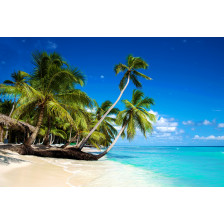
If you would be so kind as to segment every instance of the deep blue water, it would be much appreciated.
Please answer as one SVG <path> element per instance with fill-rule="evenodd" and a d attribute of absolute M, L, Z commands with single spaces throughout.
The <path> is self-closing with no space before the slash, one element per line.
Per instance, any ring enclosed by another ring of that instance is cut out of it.
<path fill-rule="evenodd" d="M 128 164 L 155 173 L 153 180 L 157 182 L 162 186 L 192 187 L 224 187 L 224 147 L 179 147 L 181 146 L 173 147 L 168 147 L 130 146 L 116 146 L 107 154 L 107 158 L 124 164 Z M 146 171 L 145 178 L 152 182 L 151 176 L 147 176 L 147 172 Z"/>

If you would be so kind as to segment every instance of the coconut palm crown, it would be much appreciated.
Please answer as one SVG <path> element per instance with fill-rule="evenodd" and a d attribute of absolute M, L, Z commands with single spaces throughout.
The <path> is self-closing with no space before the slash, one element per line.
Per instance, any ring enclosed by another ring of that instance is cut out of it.
<path fill-rule="evenodd" d="M 124 72 L 124 75 L 120 82 L 119 87 L 121 91 L 119 96 L 115 102 L 110 107 L 105 113 L 94 127 L 87 136 L 87 137 L 83 139 L 77 147 L 80 151 L 88 140 L 88 139 L 110 112 L 116 105 L 119 101 L 128 85 L 130 80 L 131 80 L 136 87 L 142 87 L 142 85 L 138 79 L 138 77 L 141 77 L 147 80 L 151 80 L 151 78 L 136 70 L 141 69 L 146 69 L 148 68 L 148 64 L 140 57 L 134 57 L 130 54 L 127 58 L 127 65 L 120 63 L 116 65 L 115 64 L 114 70 L 116 74 L 116 75 L 121 72 Z"/>
<path fill-rule="evenodd" d="M 140 77 L 141 77 L 147 80 L 151 80 L 151 78 L 142 73 L 136 70 L 141 69 L 147 69 L 149 65 L 140 57 L 134 57 L 131 55 L 130 54 L 127 58 L 127 60 L 126 64 L 118 63 L 120 64 L 115 65 L 114 70 L 116 75 L 122 72 L 124 73 L 123 77 L 120 82 L 119 86 L 120 90 L 122 90 L 130 79 L 137 88 L 141 88 L 142 86 L 141 82 L 137 79 Z"/>
<path fill-rule="evenodd" d="M 131 101 L 125 100 L 121 101 L 123 102 L 125 106 L 125 110 L 124 110 L 120 112 L 119 113 L 117 117 L 117 124 L 122 127 L 121 128 L 121 129 L 113 142 L 110 146 L 109 148 L 99 155 L 98 154 L 98 158 L 100 158 L 109 152 L 126 129 L 126 133 L 127 139 L 132 140 L 136 134 L 136 131 L 139 130 L 146 137 L 147 137 L 146 133 L 151 133 L 153 129 L 152 123 L 156 121 L 156 116 L 148 111 L 151 105 L 154 105 L 154 100 L 148 97 L 144 97 L 144 93 L 138 90 L 134 90 L 132 95 L 132 99 Z"/>
<path fill-rule="evenodd" d="M 35 66 L 33 73 L 30 78 L 30 85 L 24 83 L 22 91 L 22 95 L 18 101 L 19 107 L 14 111 L 14 116 L 20 117 L 29 112 L 31 108 L 35 108 L 36 113 L 38 114 L 37 119 L 36 129 L 25 143 L 28 146 L 32 144 L 36 138 L 42 124 L 44 116 L 59 117 L 71 123 L 71 125 L 74 125 L 74 122 L 68 110 L 72 110 L 74 104 L 76 105 L 89 106 L 91 103 L 91 99 L 87 95 L 87 94 L 78 89 L 74 89 L 74 86 L 70 84 L 75 84 L 74 83 L 82 85 L 84 84 L 84 77 L 76 68 L 76 70 L 68 68 L 68 65 L 62 60 L 61 56 L 55 53 L 49 55 L 44 52 L 42 53 L 37 53 L 33 54 L 33 62 Z"/>

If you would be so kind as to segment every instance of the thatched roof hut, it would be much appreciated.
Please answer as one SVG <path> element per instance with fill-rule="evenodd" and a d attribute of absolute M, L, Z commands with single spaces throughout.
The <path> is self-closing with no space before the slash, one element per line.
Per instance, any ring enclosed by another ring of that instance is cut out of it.
<path fill-rule="evenodd" d="M 27 129 L 32 132 L 35 130 L 35 127 L 25 122 L 19 121 L 10 117 L 0 113 L 0 125 L 8 126 L 10 128 L 17 130 L 25 131 Z"/>

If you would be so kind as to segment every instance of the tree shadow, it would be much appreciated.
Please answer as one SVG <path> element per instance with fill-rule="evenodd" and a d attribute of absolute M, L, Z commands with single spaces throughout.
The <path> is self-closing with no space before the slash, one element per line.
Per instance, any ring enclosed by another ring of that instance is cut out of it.
<path fill-rule="evenodd" d="M 15 163 L 28 162 L 24 160 L 11 157 L 9 156 L 11 155 L 15 155 L 12 153 L 1 150 L 0 151 L 0 165 L 8 165 L 12 163 Z"/>

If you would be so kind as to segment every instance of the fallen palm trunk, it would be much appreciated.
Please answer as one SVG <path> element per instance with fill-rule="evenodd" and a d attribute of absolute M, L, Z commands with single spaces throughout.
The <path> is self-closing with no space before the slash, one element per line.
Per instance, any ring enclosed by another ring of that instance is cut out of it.
<path fill-rule="evenodd" d="M 60 158 L 65 159 L 69 159 L 84 160 L 91 161 L 98 160 L 98 155 L 95 155 L 76 150 L 75 148 L 63 149 L 52 148 L 48 149 L 34 149 L 34 148 L 30 146 L 21 145 L 19 146 L 13 146 L 5 148 L 6 149 L 17 152 L 18 153 L 22 155 L 31 155 L 41 157 Z"/>

